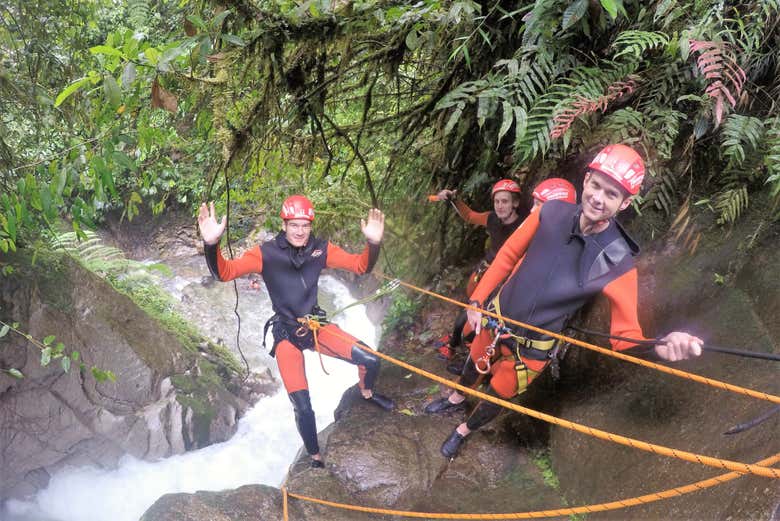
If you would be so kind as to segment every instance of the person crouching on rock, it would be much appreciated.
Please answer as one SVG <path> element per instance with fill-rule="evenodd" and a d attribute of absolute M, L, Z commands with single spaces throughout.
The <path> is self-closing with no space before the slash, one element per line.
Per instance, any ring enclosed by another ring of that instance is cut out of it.
<path fill-rule="evenodd" d="M 637 314 L 637 272 L 634 259 L 639 253 L 638 246 L 615 220 L 617 213 L 627 208 L 638 193 L 645 173 L 644 163 L 636 151 L 622 144 L 607 145 L 592 161 L 584 179 L 580 205 L 554 200 L 545 202 L 538 211 L 533 212 L 507 241 L 471 296 L 471 305 L 513 320 L 554 332 L 562 332 L 568 319 L 589 300 L 599 294 L 605 294 L 611 305 L 611 334 L 644 340 Z M 553 338 L 501 321 L 483 318 L 481 312 L 468 310 L 468 321 L 477 334 L 471 345 L 468 365 L 477 369 L 463 372 L 458 383 L 467 386 L 473 385 L 479 372 L 491 375 L 487 393 L 507 400 L 523 392 L 551 361 L 549 354 L 555 343 Z M 441 446 L 441 453 L 448 458 L 453 458 L 468 435 L 496 417 L 502 408 L 490 402 L 480 402 L 466 421 L 457 426 Z M 675 361 L 701 355 L 702 340 L 685 332 L 674 332 L 657 341 L 655 352 L 661 359 Z M 448 397 L 429 403 L 425 412 L 436 413 L 460 406 L 466 397 L 454 390 Z M 612 339 L 613 350 L 624 350 L 634 346 L 631 342 Z M 497 287 L 498 294 L 491 297 Z"/>
<path fill-rule="evenodd" d="M 384 215 L 379 209 L 370 209 L 366 220 L 361 220 L 361 229 L 368 243 L 361 254 L 350 254 L 328 241 L 312 236 L 312 225 L 315 214 L 312 203 L 303 195 L 292 195 L 284 201 L 280 214 L 283 220 L 282 229 L 274 238 L 251 249 L 235 260 L 224 259 L 218 244 L 226 226 L 226 219 L 217 222 L 213 203 L 201 205 L 198 218 L 199 229 L 204 242 L 204 251 L 208 267 L 214 278 L 221 281 L 229 281 L 248 273 L 262 273 L 275 315 L 267 323 L 273 327 L 274 346 L 270 355 L 275 356 L 284 385 L 294 408 L 296 425 L 314 467 L 324 467 L 318 444 L 315 416 L 311 403 L 305 369 L 303 350 L 316 348 L 314 335 L 307 325 L 307 318 L 324 316 L 317 303 L 318 283 L 321 272 L 326 268 L 344 269 L 359 274 L 369 273 L 377 260 L 384 229 Z M 316 340 L 320 353 L 347 361 L 358 366 L 359 388 L 364 399 L 388 412 L 396 406 L 391 399 L 373 391 L 380 367 L 378 357 L 360 347 L 365 345 L 354 337 L 344 332 L 335 324 L 327 323 L 317 330 Z"/>

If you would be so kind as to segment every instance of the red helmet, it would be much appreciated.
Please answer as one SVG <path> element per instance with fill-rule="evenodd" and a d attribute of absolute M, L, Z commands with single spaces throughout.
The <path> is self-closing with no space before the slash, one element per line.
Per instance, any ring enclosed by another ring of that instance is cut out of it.
<path fill-rule="evenodd" d="M 625 145 L 619 144 L 613 144 L 607 146 L 601 150 L 589 165 L 589 168 L 604 174 L 616 181 L 631 195 L 635 195 L 639 192 L 645 172 L 644 164 L 640 155 L 633 149 Z"/>
<path fill-rule="evenodd" d="M 304 219 L 310 221 L 310 222 L 314 220 L 314 209 L 310 200 L 304 196 L 300 195 L 292 195 L 286 199 L 283 203 L 280 215 L 283 220 L 296 219 Z"/>
<path fill-rule="evenodd" d="M 577 199 L 575 187 L 567 180 L 560 178 L 548 178 L 537 185 L 533 191 L 533 197 L 542 202 L 559 199 L 569 203 L 576 204 Z"/>
<path fill-rule="evenodd" d="M 506 191 L 514 193 L 520 193 L 521 191 L 520 187 L 514 180 L 508 179 L 503 179 L 494 184 L 491 194 L 491 197 L 500 191 Z"/>

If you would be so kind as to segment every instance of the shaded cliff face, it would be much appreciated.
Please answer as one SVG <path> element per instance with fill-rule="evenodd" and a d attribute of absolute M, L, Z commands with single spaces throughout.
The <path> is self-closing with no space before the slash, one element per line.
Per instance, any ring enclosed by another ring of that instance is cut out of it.
<path fill-rule="evenodd" d="M 772 408 L 773 404 L 627 364 L 597 357 L 574 347 L 567 365 L 570 381 L 558 386 L 563 404 L 558 412 L 564 417 L 613 432 L 685 450 L 743 462 L 752 463 L 780 452 L 780 414 L 744 433 L 726 437 L 723 432 Z M 645 257 L 639 272 L 649 280 L 644 289 L 644 299 L 655 313 L 646 334 L 662 334 L 676 329 L 689 330 L 716 345 L 767 353 L 780 353 L 780 250 L 780 229 L 775 225 L 748 249 L 735 238 L 746 235 L 743 230 L 735 230 L 732 236 L 705 236 L 706 245 L 695 256 L 652 254 Z M 552 457 L 563 487 L 578 504 L 629 497 L 680 486 L 727 472 L 609 444 L 562 429 L 551 429 Z M 588 519 L 624 519 L 627 515 L 639 519 L 775 519 L 780 505 L 780 484 L 777 480 L 748 476 L 709 490 L 624 511 L 596 514 Z M 699 359 L 670 365 L 693 373 L 776 395 L 780 394 L 780 363 L 705 352 Z M 715 274 L 726 275 L 725 285 L 714 283 Z"/>
<path fill-rule="evenodd" d="M 87 368 L 94 366 L 115 372 L 116 382 L 97 382 L 88 371 L 75 366 L 66 374 L 57 363 L 41 368 L 37 349 L 20 337 L 10 334 L 0 340 L 0 366 L 19 368 L 26 375 L 21 381 L 0 373 L 0 498 L 22 497 L 46 485 L 50 474 L 66 465 L 113 466 L 125 453 L 141 459 L 153 460 L 229 438 L 235 430 L 237 420 L 249 404 L 239 398 L 239 378 L 206 343 L 185 347 L 177 336 L 163 328 L 125 296 L 117 293 L 110 285 L 69 258 L 47 255 L 31 267 L 28 259 L 17 259 L 20 268 L 13 276 L 0 279 L 0 318 L 7 322 L 20 322 L 20 329 L 39 339 L 52 334 L 71 351 L 79 351 Z"/>

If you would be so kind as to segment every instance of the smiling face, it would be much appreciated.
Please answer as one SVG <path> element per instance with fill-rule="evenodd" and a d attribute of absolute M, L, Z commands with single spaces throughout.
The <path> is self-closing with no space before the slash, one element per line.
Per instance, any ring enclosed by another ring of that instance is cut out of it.
<path fill-rule="evenodd" d="M 286 238 L 289 244 L 297 248 L 305 246 L 311 234 L 312 224 L 308 219 L 290 219 L 283 221 L 282 228 L 285 233 Z"/>
<path fill-rule="evenodd" d="M 632 199 L 618 183 L 609 177 L 591 169 L 585 176 L 582 194 L 582 216 L 591 223 L 596 223 L 608 220 L 619 212 L 628 207 Z"/>
<path fill-rule="evenodd" d="M 512 192 L 506 191 L 499 191 L 494 194 L 493 199 L 494 210 L 496 214 L 501 221 L 505 222 L 513 218 L 517 208 L 519 205 L 519 200 Z"/>

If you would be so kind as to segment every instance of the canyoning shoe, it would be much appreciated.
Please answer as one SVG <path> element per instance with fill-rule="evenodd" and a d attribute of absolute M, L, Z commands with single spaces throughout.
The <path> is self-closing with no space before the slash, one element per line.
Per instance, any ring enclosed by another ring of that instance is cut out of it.
<path fill-rule="evenodd" d="M 438 348 L 436 357 L 441 360 L 450 360 L 453 355 L 453 352 L 449 345 L 444 345 Z"/>
<path fill-rule="evenodd" d="M 395 402 L 390 398 L 378 393 L 373 392 L 371 398 L 365 398 L 365 400 L 377 406 L 386 411 L 392 411 L 395 407 Z"/>
<path fill-rule="evenodd" d="M 461 446 L 465 440 L 465 437 L 458 433 L 456 428 L 454 429 L 450 436 L 445 440 L 440 449 L 441 454 L 445 457 L 449 459 L 453 459 L 457 454 Z"/>
<path fill-rule="evenodd" d="M 464 361 L 459 361 L 448 364 L 445 369 L 452 374 L 457 375 L 461 375 L 463 371 Z"/>
<path fill-rule="evenodd" d="M 465 408 L 465 401 L 457 404 L 450 402 L 447 397 L 443 397 L 438 399 L 431 402 L 425 407 L 424 412 L 430 414 L 435 414 L 444 412 L 448 410 L 461 410 Z"/>
<path fill-rule="evenodd" d="M 437 352 L 436 357 L 443 360 L 449 360 L 453 353 L 451 348 L 449 344 L 450 340 L 450 334 L 446 334 L 434 341 L 433 345 Z"/>
<path fill-rule="evenodd" d="M 311 468 L 324 468 L 325 466 L 324 462 L 323 460 L 311 459 Z"/>

